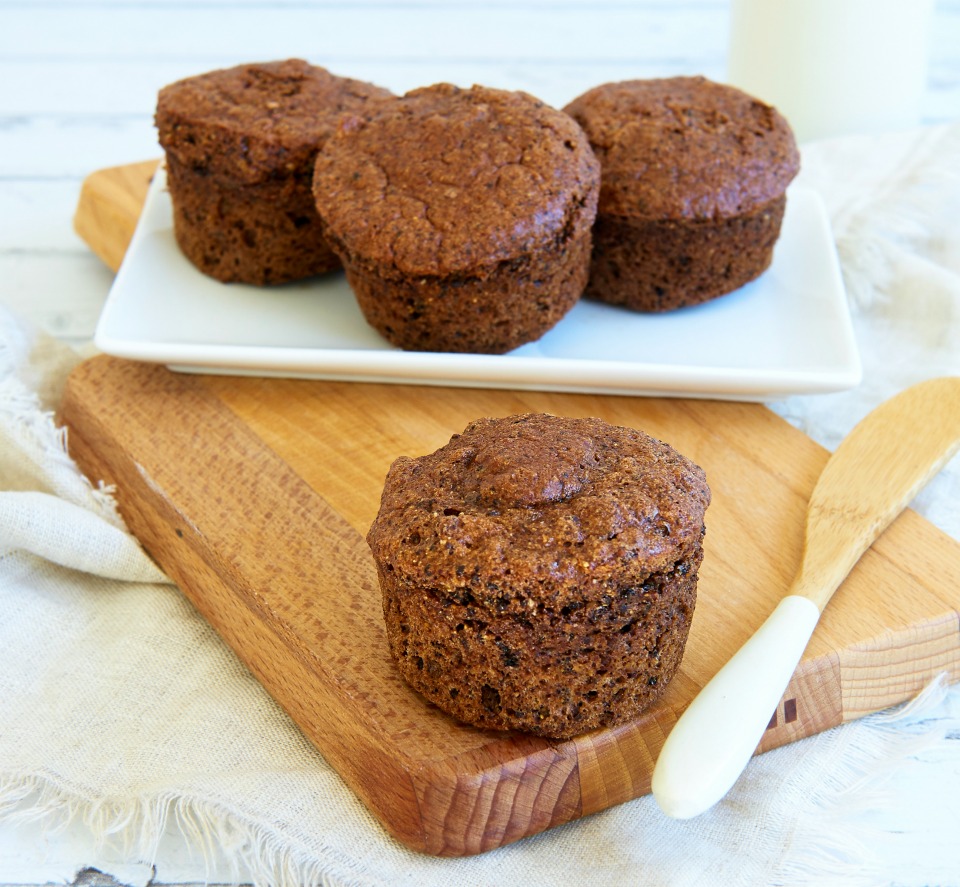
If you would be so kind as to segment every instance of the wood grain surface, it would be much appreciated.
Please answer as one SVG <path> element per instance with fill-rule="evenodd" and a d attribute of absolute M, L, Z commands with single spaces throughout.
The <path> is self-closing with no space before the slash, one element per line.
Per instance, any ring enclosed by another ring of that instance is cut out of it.
<path fill-rule="evenodd" d="M 98 257 L 113 271 L 118 270 L 134 232 L 150 181 L 158 165 L 157 159 L 106 169 L 92 173 L 84 179 L 73 221 L 75 231 Z"/>
<path fill-rule="evenodd" d="M 665 736 L 693 695 L 763 620 L 787 588 L 800 562 L 806 505 L 827 453 L 770 411 L 752 404 L 174 374 L 163 367 L 99 356 L 81 365 L 70 378 L 61 409 L 71 452 L 91 478 L 116 484 L 121 509 L 132 531 L 391 833 L 415 850 L 450 856 L 478 853 L 649 792 L 651 770 Z M 384 476 L 394 457 L 430 452 L 475 418 L 526 411 L 597 417 L 644 430 L 670 443 L 704 467 L 713 492 L 696 613 L 682 668 L 659 703 L 636 722 L 561 742 L 462 727 L 402 684 L 388 656 L 375 570 L 363 537 L 377 509 Z M 763 751 L 907 699 L 939 673 L 960 681 L 960 545 L 909 510 L 896 520 L 859 562 L 831 601 L 759 747 Z M 147 164 L 99 173 L 78 209 L 77 227 L 98 255 L 114 255 L 132 232 L 129 208 L 141 202 L 152 167 Z"/>

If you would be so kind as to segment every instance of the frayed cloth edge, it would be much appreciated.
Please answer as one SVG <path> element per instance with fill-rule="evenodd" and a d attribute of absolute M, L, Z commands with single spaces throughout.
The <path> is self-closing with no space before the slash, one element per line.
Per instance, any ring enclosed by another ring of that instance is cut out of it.
<path fill-rule="evenodd" d="M 290 846 L 281 836 L 260 824 L 250 822 L 224 805 L 204 799 L 167 793 L 124 800 L 86 798 L 44 774 L 0 774 L 0 822 L 16 823 L 35 822 L 51 835 L 78 822 L 87 827 L 101 848 L 119 849 L 129 860 L 154 866 L 162 836 L 169 830 L 181 835 L 191 853 L 199 854 L 209 878 L 217 859 L 230 864 L 232 882 L 277 887 L 284 885 L 359 887 L 371 883 L 359 869 L 350 874 L 350 859 L 317 859 L 309 850 Z M 794 828 L 770 887 L 820 885 L 842 877 L 845 884 L 874 884 L 876 874 L 866 863 L 865 840 L 880 831 L 852 819 L 883 804 L 883 784 L 909 759 L 931 749 L 958 726 L 954 717 L 931 717 L 949 689 L 945 675 L 940 675 L 910 702 L 863 718 L 852 741 L 860 753 L 860 761 L 828 774 L 812 791 L 812 810 Z M 827 732 L 852 731 L 853 723 Z"/>
<path fill-rule="evenodd" d="M 797 824 L 791 837 L 792 852 L 784 854 L 785 861 L 776 871 L 770 887 L 812 887 L 840 879 L 846 885 L 872 887 L 882 873 L 871 869 L 865 843 L 868 838 L 882 834 L 880 828 L 865 825 L 862 817 L 867 813 L 889 804 L 889 793 L 884 786 L 907 761 L 942 743 L 955 726 L 950 718 L 927 719 L 945 699 L 949 684 L 946 673 L 941 673 L 913 698 L 897 706 L 866 716 L 858 722 L 858 759 L 838 772 L 826 774 L 819 788 L 812 789 L 813 810 Z M 852 725 L 842 725 L 829 732 L 848 730 Z"/>
<path fill-rule="evenodd" d="M 51 837 L 79 823 L 89 830 L 95 842 L 97 854 L 106 850 L 123 856 L 128 864 L 134 862 L 156 867 L 161 839 L 170 830 L 181 837 L 191 855 L 196 853 L 203 862 L 206 883 L 214 879 L 214 867 L 229 867 L 228 883 L 272 887 L 362 887 L 366 883 L 332 871 L 332 863 L 308 858 L 307 854 L 285 844 L 282 838 L 261 825 L 249 822 L 227 808 L 211 801 L 165 793 L 120 801 L 115 799 L 91 800 L 74 793 L 43 774 L 24 775 L 0 774 L 0 823 L 17 824 L 36 823 Z M 217 870 L 215 883 L 224 883 L 224 871 Z"/>
<path fill-rule="evenodd" d="M 101 483 L 95 486 L 78 468 L 69 453 L 67 437 L 68 429 L 57 425 L 53 413 L 42 410 L 38 396 L 24 387 L 17 379 L 9 378 L 0 385 L 0 416 L 4 416 L 0 426 L 14 433 L 7 435 L 8 445 L 16 447 L 19 457 L 33 466 L 32 474 L 51 485 L 47 491 L 90 510 L 120 530 L 127 532 L 127 528 L 119 514 L 114 497 L 114 489 Z"/>

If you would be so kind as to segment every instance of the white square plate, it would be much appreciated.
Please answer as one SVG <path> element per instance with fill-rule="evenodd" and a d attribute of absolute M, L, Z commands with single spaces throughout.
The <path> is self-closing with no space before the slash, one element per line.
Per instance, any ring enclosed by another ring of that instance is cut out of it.
<path fill-rule="evenodd" d="M 180 253 L 173 236 L 171 205 L 162 168 L 154 178 L 136 231 L 98 323 L 95 340 L 101 351 L 120 357 L 166 364 L 176 371 L 617 394 L 679 396 L 762 401 L 792 394 L 839 391 L 859 384 L 861 369 L 836 253 L 824 208 L 816 192 L 793 187 L 772 265 L 760 279 L 706 304 L 661 315 L 643 315 L 582 299 L 554 328 L 538 340 L 504 355 L 405 352 L 389 344 L 366 323 L 341 273 L 274 288 L 220 283 L 198 272 Z"/>

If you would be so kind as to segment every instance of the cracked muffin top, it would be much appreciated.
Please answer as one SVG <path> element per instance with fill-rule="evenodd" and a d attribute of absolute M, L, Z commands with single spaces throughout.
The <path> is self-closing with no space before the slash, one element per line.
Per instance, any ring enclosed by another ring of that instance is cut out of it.
<path fill-rule="evenodd" d="M 292 174 L 312 175 L 313 159 L 320 145 L 332 135 L 341 112 L 361 110 L 368 101 L 393 96 L 389 91 L 362 81 L 340 77 L 297 58 L 283 61 L 246 64 L 201 74 L 168 85 L 160 91 L 155 118 L 161 145 L 176 161 L 196 171 L 249 184 Z"/>
<path fill-rule="evenodd" d="M 602 166 L 600 212 L 604 215 L 655 220 L 706 220 L 728 218 L 749 212 L 781 196 L 799 169 L 799 154 L 791 128 L 776 109 L 733 87 L 697 76 L 615 82 L 595 87 L 568 104 L 564 110 L 583 127 Z"/>
<path fill-rule="evenodd" d="M 594 223 L 600 168 L 581 129 L 567 115 L 526 94 L 477 86 L 467 89 L 439 83 L 379 104 L 369 116 L 343 116 L 335 135 L 328 140 L 317 159 L 313 194 L 328 237 L 356 262 L 365 263 L 383 274 L 435 276 L 465 275 L 546 249 L 558 248 Z"/>
<path fill-rule="evenodd" d="M 403 457 L 394 462 L 386 479 L 380 509 L 367 537 L 376 558 L 405 580 L 415 576 L 440 590 L 468 586 L 475 572 L 483 576 L 490 591 L 477 594 L 478 605 L 498 614 L 525 605 L 529 599 L 560 606 L 566 596 L 582 596 L 585 583 L 604 584 L 611 576 L 634 577 L 639 582 L 652 573 L 668 570 L 693 546 L 699 544 L 710 493 L 703 470 L 670 446 L 638 430 L 611 425 L 597 418 L 564 418 L 541 413 L 476 420 L 436 452 L 416 459 Z M 514 591 L 505 599 L 503 587 Z"/>

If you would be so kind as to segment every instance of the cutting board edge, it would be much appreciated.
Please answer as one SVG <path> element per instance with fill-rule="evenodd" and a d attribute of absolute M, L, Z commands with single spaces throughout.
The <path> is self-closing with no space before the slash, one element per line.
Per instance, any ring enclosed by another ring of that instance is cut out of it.
<path fill-rule="evenodd" d="M 572 744 L 564 743 L 560 753 L 552 743 L 533 737 L 520 737 L 521 748 L 502 758 L 484 748 L 451 757 L 426 761 L 383 755 L 383 744 L 364 734 L 370 723 L 362 717 L 325 722 L 351 700 L 348 693 L 337 694 L 337 706 L 324 703 L 338 688 L 314 674 L 276 630 L 267 639 L 261 631 L 238 631 L 237 609 L 249 610 L 251 619 L 263 619 L 237 590 L 221 579 L 199 547 L 204 544 L 202 533 L 192 538 L 189 527 L 181 529 L 178 512 L 144 470 L 115 446 L 108 431 L 74 396 L 77 380 L 90 364 L 121 361 L 99 355 L 77 368 L 68 379 L 57 421 L 68 430 L 68 450 L 86 475 L 116 486 L 119 511 L 135 536 L 191 603 L 338 772 L 389 833 L 411 849 L 440 857 L 473 855 L 540 832 L 580 816 L 578 761 Z M 281 682 L 297 684 L 305 690 L 295 693 L 279 691 Z M 495 745 L 506 747 L 518 739 L 506 733 Z M 352 744 L 342 741 L 344 728 L 351 732 Z M 176 556 L 171 555 L 171 536 L 176 537 Z M 224 618 L 224 607 L 231 607 L 230 618 Z M 130 477 L 141 477 L 141 484 L 131 482 Z M 384 786 L 393 787 L 385 798 Z"/>
<path fill-rule="evenodd" d="M 73 220 L 74 231 L 106 266 L 115 272 L 119 269 L 136 228 L 149 185 L 160 161 L 150 160 L 93 171 L 83 179 Z"/>
<path fill-rule="evenodd" d="M 933 683 L 941 680 L 948 685 L 960 682 L 960 610 L 943 601 L 943 610 L 922 622 L 903 626 L 898 630 L 884 632 L 876 637 L 838 653 L 843 724 L 913 700 Z M 883 681 L 878 681 L 877 675 L 883 675 Z"/>
<path fill-rule="evenodd" d="M 251 648 L 251 634 L 239 634 L 231 628 L 235 621 L 224 619 L 214 601 L 226 593 L 246 609 L 246 604 L 209 567 L 201 555 L 182 545 L 176 559 L 165 557 L 164 517 L 149 495 L 160 496 L 147 482 L 138 492 L 128 483 L 118 483 L 117 478 L 131 474 L 116 463 L 115 451 L 102 438 L 94 445 L 80 429 L 97 424 L 95 416 L 79 414 L 71 383 L 82 364 L 68 378 L 57 422 L 67 429 L 68 450 L 86 476 L 116 487 L 118 510 L 129 528 L 144 548 L 213 629 L 337 771 L 388 832 L 411 849 L 426 852 L 427 843 L 422 826 L 416 775 L 422 776 L 422 765 L 399 756 L 387 758 L 377 754 L 377 743 L 368 738 L 362 749 L 372 757 L 356 754 L 356 748 L 332 741 L 341 735 L 332 724 L 318 738 L 316 708 L 323 708 L 316 695 L 282 693 L 283 703 L 278 698 L 276 668 L 265 670 L 263 660 L 275 661 L 277 649 L 283 652 L 282 667 L 288 671 L 279 679 L 290 680 L 294 674 L 307 686 L 312 685 L 326 695 L 326 688 L 276 632 L 271 632 L 274 642 L 273 654 L 263 658 L 261 649 Z M 402 789 L 390 795 L 390 803 L 384 803 L 383 788 L 389 774 Z M 303 709 L 291 711 L 291 701 L 302 700 Z M 198 584 L 194 576 L 203 574 L 204 582 Z M 325 707 L 324 716 L 334 709 Z M 341 699 L 349 704 L 349 695 Z"/>
<path fill-rule="evenodd" d="M 224 567 L 213 552 L 203 550 L 207 539 L 170 501 L 149 469 L 128 455 L 77 392 L 100 365 L 129 363 L 102 355 L 83 362 L 69 376 L 57 420 L 67 431 L 69 452 L 87 476 L 114 486 L 120 514 L 146 551 L 176 583 L 184 595 L 331 764 L 389 833 L 411 849 L 433 855 L 456 856 L 472 855 L 533 834 L 580 816 L 577 759 L 569 742 L 561 754 L 547 740 L 506 734 L 492 744 L 510 752 L 500 757 L 485 746 L 462 754 L 427 760 L 384 754 L 386 732 L 371 724 L 368 713 L 358 704 L 352 717 L 344 715 L 354 700 L 329 674 L 311 671 L 311 659 L 297 654 L 285 636 L 291 633 L 270 622 L 254 604 L 254 590 L 235 588 L 221 577 Z"/>

